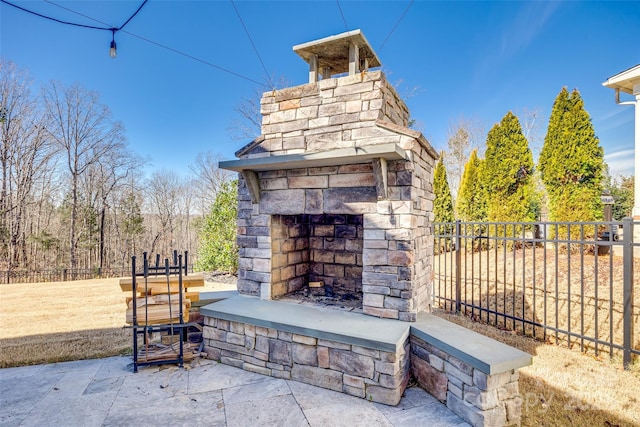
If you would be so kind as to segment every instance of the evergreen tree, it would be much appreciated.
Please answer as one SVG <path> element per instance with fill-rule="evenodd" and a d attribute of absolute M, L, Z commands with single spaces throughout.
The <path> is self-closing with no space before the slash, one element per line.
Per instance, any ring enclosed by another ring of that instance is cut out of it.
<path fill-rule="evenodd" d="M 609 182 L 607 186 L 611 194 L 614 198 L 615 202 L 612 208 L 612 215 L 615 220 L 621 221 L 623 218 L 631 216 L 634 202 L 634 175 L 629 176 L 620 176 L 615 179 L 609 177 Z"/>
<path fill-rule="evenodd" d="M 539 166 L 545 186 L 549 196 L 549 212 L 551 221 L 593 221 L 602 219 L 602 208 L 600 197 L 602 190 L 604 162 L 604 154 L 592 125 L 590 115 L 584 110 L 584 103 L 579 92 L 575 89 L 569 94 L 566 88 L 562 88 L 554 103 L 544 144 L 540 155 Z"/>
<path fill-rule="evenodd" d="M 133 191 L 129 191 L 126 195 L 124 195 L 118 206 L 119 216 L 121 219 L 121 226 L 123 237 L 124 235 L 127 250 L 126 257 L 128 259 L 137 253 L 137 241 L 145 233 L 144 219 L 142 215 L 140 202 Z"/>
<path fill-rule="evenodd" d="M 535 221 L 538 212 L 534 187 L 532 180 L 533 168 L 533 160 L 532 155 L 518 119 L 513 113 L 509 112 L 503 118 L 500 123 L 495 125 L 490 131 L 487 138 L 486 156 L 483 169 L 483 180 L 488 200 L 487 215 L 489 221 Z"/>
<path fill-rule="evenodd" d="M 222 184 L 209 214 L 205 218 L 199 234 L 200 245 L 196 265 L 196 269 L 207 271 L 213 270 L 231 272 L 237 272 L 238 252 L 236 241 L 237 230 L 236 226 L 237 208 L 237 190 L 238 180 Z"/>
<path fill-rule="evenodd" d="M 482 185 L 482 178 L 481 173 L 483 160 L 479 159 L 477 153 L 478 149 L 474 149 L 471 154 L 465 166 L 456 201 L 456 206 L 457 218 L 463 221 L 482 221 L 486 220 L 486 194 Z"/>
<path fill-rule="evenodd" d="M 443 162 L 444 153 L 441 153 L 434 172 L 434 181 L 433 186 L 435 195 L 434 206 L 434 222 L 454 222 L 453 202 L 447 176 L 446 169 Z"/>

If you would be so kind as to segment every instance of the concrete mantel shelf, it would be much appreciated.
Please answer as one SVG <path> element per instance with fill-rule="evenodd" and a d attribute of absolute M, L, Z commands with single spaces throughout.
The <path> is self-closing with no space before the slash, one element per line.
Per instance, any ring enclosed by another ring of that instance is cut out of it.
<path fill-rule="evenodd" d="M 226 161 L 220 161 L 219 168 L 238 172 L 247 171 L 265 171 L 302 168 L 333 166 L 352 164 L 365 163 L 377 158 L 383 158 L 387 160 L 410 160 L 410 154 L 395 143 L 335 149 L 325 151 L 272 156 Z"/>
<path fill-rule="evenodd" d="M 320 152 L 313 152 L 262 157 L 219 162 L 219 168 L 240 172 L 245 180 L 253 203 L 260 203 L 260 184 L 257 175 L 257 171 L 266 171 L 317 167 L 334 166 L 372 162 L 376 181 L 376 188 L 379 199 L 386 199 L 388 194 L 388 188 L 386 176 L 387 170 L 387 161 L 394 160 L 410 160 L 410 153 L 394 143 L 334 149 Z"/>

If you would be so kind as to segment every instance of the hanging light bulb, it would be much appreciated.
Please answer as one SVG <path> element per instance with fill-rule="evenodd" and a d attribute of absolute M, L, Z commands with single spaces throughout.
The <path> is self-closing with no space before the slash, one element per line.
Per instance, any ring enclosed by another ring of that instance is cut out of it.
<path fill-rule="evenodd" d="M 111 58 L 116 58 L 117 54 L 117 46 L 115 40 L 115 32 L 116 31 L 112 30 L 112 40 L 110 44 L 110 49 L 109 53 Z"/>
<path fill-rule="evenodd" d="M 111 58 L 116 58 L 117 54 L 116 43 L 117 42 L 113 41 L 110 44 L 110 51 L 109 53 Z"/>

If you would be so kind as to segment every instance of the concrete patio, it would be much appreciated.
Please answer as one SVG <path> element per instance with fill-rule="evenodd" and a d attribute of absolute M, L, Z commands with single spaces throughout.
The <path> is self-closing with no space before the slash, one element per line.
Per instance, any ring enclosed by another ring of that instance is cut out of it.
<path fill-rule="evenodd" d="M 301 383 L 267 377 L 204 359 L 197 359 L 182 369 L 174 365 L 143 368 L 133 375 L 129 356 L 108 358 L 4 369 L 0 370 L 0 426 L 109 426 L 142 425 L 156 426 L 169 425 L 236 426 L 416 426 L 467 426 L 464 421 L 419 387 L 408 388 L 398 406 L 392 407 Z"/>

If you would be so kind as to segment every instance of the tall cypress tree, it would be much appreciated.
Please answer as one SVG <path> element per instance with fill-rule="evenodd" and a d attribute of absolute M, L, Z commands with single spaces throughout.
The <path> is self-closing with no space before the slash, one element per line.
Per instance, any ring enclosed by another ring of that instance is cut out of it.
<path fill-rule="evenodd" d="M 508 112 L 499 123 L 493 126 L 488 135 L 485 163 L 483 169 L 483 179 L 487 194 L 488 200 L 487 214 L 489 221 L 530 221 L 535 220 L 537 207 L 534 187 L 532 182 L 533 164 L 532 155 L 518 119 L 513 113 Z"/>
<path fill-rule="evenodd" d="M 434 204 L 434 222 L 454 222 L 453 202 L 447 176 L 446 169 L 443 163 L 443 153 L 441 153 L 434 172 L 434 180 L 433 185 L 435 197 Z"/>
<path fill-rule="evenodd" d="M 486 220 L 486 194 L 482 185 L 482 178 L 481 173 L 483 160 L 479 159 L 477 155 L 477 149 L 474 149 L 471 154 L 465 166 L 456 201 L 456 206 L 457 218 L 463 221 L 482 221 Z"/>
<path fill-rule="evenodd" d="M 554 103 L 544 144 L 540 155 L 539 166 L 546 189 L 549 195 L 549 207 L 550 219 L 554 221 L 593 221 L 602 219 L 602 208 L 600 197 L 602 190 L 604 163 L 604 154 L 591 122 L 591 118 L 584 108 L 584 103 L 579 92 L 575 89 L 569 94 L 566 88 L 562 88 Z"/>

